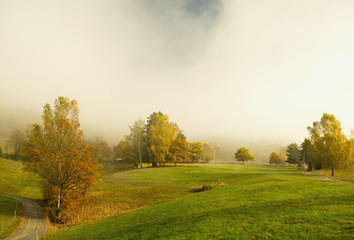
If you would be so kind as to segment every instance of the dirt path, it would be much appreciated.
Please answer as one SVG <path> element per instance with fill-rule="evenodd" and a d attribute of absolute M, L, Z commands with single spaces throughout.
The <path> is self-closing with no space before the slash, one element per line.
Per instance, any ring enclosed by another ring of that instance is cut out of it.
<path fill-rule="evenodd" d="M 339 181 L 350 182 L 348 181 L 347 181 L 339 179 L 334 178 L 321 175 L 316 174 L 312 172 L 302 170 L 303 173 L 308 176 L 311 176 L 320 178 L 324 180 L 331 181 Z"/>
<path fill-rule="evenodd" d="M 16 233 L 9 237 L 4 240 L 34 240 L 45 234 L 47 230 L 47 224 L 44 218 L 43 211 L 39 205 L 33 201 L 30 200 L 17 197 L 12 197 L 10 198 L 16 199 L 22 203 L 24 207 L 24 211 L 25 219 L 24 223 L 22 226 Z"/>

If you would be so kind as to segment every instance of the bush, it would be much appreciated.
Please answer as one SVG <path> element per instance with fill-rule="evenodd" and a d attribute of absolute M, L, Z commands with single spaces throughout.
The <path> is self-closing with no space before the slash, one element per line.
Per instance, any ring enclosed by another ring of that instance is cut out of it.
<path fill-rule="evenodd" d="M 210 190 L 216 188 L 221 187 L 225 185 L 224 183 L 213 183 L 209 184 L 205 184 L 203 185 L 202 183 L 200 187 L 196 187 L 191 190 L 191 192 L 200 192 Z"/>

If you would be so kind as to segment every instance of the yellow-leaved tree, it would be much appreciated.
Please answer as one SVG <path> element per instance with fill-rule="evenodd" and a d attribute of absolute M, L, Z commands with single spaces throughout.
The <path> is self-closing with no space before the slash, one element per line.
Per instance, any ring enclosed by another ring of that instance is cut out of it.
<path fill-rule="evenodd" d="M 324 113 L 320 121 L 313 122 L 313 126 L 307 128 L 310 133 L 310 139 L 307 141 L 310 145 L 307 149 L 313 159 L 312 161 L 319 164 L 319 168 L 330 168 L 332 172 L 332 176 L 334 176 L 334 169 L 346 168 L 353 164 L 352 151 L 352 144 L 350 140 L 346 137 L 342 131 L 341 125 L 339 121 L 337 120 L 333 114 Z"/>
<path fill-rule="evenodd" d="M 174 125 L 169 122 L 169 118 L 166 114 L 158 113 L 153 113 L 148 120 L 147 129 L 146 139 L 147 149 L 152 166 L 165 165 L 166 159 L 169 153 L 170 147 L 174 138 L 175 140 L 176 133 L 174 130 Z"/>

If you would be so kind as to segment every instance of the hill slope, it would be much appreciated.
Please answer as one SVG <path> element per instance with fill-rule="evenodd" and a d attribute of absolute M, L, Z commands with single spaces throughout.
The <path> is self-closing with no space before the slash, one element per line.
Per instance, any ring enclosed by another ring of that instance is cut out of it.
<path fill-rule="evenodd" d="M 353 187 L 352 183 L 332 182 L 327 182 L 314 178 L 304 177 L 294 168 L 229 165 L 201 165 L 197 167 L 174 168 L 175 170 L 162 169 L 158 171 L 151 169 L 154 173 L 156 182 L 166 179 L 168 183 L 171 175 L 177 186 L 182 182 L 186 185 L 188 181 L 195 183 L 191 178 L 189 174 L 197 175 L 206 179 L 221 181 L 227 185 L 209 191 L 186 194 L 178 199 L 126 213 L 117 217 L 113 217 L 102 220 L 81 225 L 46 236 L 44 239 L 253 239 L 289 239 L 310 238 L 317 239 L 336 238 L 349 239 L 353 237 Z M 151 174 L 148 168 L 139 177 Z M 179 177 L 168 174 L 178 170 Z"/>

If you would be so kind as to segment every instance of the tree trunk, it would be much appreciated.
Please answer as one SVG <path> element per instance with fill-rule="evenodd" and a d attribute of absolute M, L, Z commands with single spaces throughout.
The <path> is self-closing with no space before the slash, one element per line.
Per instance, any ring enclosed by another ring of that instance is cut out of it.
<path fill-rule="evenodd" d="M 334 167 L 332 165 L 332 172 L 331 176 L 334 177 Z"/>
<path fill-rule="evenodd" d="M 60 191 L 57 196 L 57 218 L 60 219 L 62 218 L 61 203 L 62 198 L 61 193 L 63 191 Z"/>

